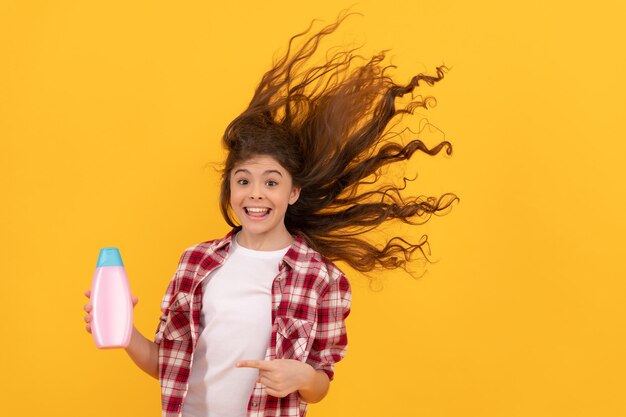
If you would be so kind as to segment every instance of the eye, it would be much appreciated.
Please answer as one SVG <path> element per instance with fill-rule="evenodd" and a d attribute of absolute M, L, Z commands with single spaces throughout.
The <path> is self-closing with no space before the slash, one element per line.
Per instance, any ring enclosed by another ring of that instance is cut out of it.
<path fill-rule="evenodd" d="M 267 186 L 270 187 L 274 187 L 278 185 L 278 182 L 277 182 L 273 180 L 268 180 L 266 183 Z"/>
<path fill-rule="evenodd" d="M 248 180 L 244 178 L 241 178 L 236 181 L 238 183 L 236 184 L 242 185 L 246 185 L 248 184 Z"/>

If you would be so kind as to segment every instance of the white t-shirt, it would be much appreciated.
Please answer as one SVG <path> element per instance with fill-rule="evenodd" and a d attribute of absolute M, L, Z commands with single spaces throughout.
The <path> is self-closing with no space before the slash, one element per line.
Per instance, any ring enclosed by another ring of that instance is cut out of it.
<path fill-rule="evenodd" d="M 263 360 L 269 343 L 272 331 L 271 315 L 272 301 L 271 293 L 273 280 L 278 274 L 279 263 L 290 247 L 275 251 L 259 251 L 248 249 L 237 244 L 234 237 L 226 263 L 210 274 L 203 282 L 203 305 L 201 314 L 200 333 L 193 359 L 189 380 L 189 386 L 182 410 L 183 417 L 245 417 L 250 396 L 258 375 L 257 369 L 234 367 L 237 361 L 246 359 Z"/>

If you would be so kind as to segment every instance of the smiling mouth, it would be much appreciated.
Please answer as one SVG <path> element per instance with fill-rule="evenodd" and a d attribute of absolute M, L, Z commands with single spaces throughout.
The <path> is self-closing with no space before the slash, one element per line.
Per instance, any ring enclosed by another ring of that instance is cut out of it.
<path fill-rule="evenodd" d="M 271 209 L 267 208 L 260 208 L 244 207 L 244 210 L 248 216 L 253 217 L 259 217 L 257 218 L 263 217 L 270 213 Z"/>

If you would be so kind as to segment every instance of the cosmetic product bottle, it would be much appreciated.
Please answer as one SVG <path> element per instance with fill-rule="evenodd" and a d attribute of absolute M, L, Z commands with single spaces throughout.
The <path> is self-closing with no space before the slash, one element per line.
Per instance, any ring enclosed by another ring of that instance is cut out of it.
<path fill-rule="evenodd" d="M 93 338 L 98 348 L 117 348 L 128 347 L 133 329 L 133 307 L 129 283 L 118 248 L 101 248 L 99 255 L 96 270 L 93 278 L 90 299 L 93 308 L 91 327 Z"/>

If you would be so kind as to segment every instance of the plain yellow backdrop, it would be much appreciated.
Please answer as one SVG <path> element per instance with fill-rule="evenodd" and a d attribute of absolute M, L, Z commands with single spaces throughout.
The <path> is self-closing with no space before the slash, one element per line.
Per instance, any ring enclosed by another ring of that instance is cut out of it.
<path fill-rule="evenodd" d="M 420 176 L 410 190 L 416 193 L 456 192 L 462 199 L 449 214 L 410 231 L 416 238 L 428 232 L 435 262 L 418 281 L 398 272 L 381 275 L 382 290 L 372 291 L 366 279 L 349 270 L 355 299 L 348 323 L 350 345 L 326 400 L 310 407 L 310 417 L 421 416 L 436 417 L 625 416 L 626 270 L 624 263 L 626 150 L 625 107 L 624 2 L 601 0 L 595 2 L 479 0 L 475 2 L 406 0 L 380 2 L 363 0 L 352 7 L 364 16 L 351 18 L 327 44 L 364 43 L 363 54 L 389 48 L 397 82 L 444 63 L 453 69 L 439 85 L 423 91 L 437 96 L 438 107 L 421 113 L 442 131 L 428 134 L 429 145 L 445 137 L 455 145 L 453 157 L 418 157 L 406 169 Z M 119 246 L 134 290 L 141 300 L 135 310 L 136 326 L 150 338 L 157 326 L 160 299 L 185 247 L 223 235 L 227 230 L 217 208 L 218 174 L 205 164 L 222 160 L 219 138 L 229 121 L 243 109 L 274 54 L 285 49 L 287 39 L 316 18 L 327 24 L 352 2 L 247 1 L 213 4 L 207 1 L 0 1 L 0 300 L 1 416 L 157 416 L 160 408 L 158 383 L 137 369 L 122 351 L 98 351 L 84 328 L 82 309 L 100 246 Z"/>

